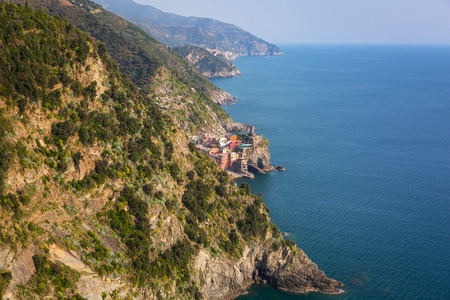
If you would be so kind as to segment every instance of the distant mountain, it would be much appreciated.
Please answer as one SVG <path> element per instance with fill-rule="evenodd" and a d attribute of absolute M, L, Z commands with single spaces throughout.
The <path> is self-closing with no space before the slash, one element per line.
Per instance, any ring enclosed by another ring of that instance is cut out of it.
<path fill-rule="evenodd" d="M 221 22 L 217 20 L 209 18 L 186 17 L 161 11 L 151 6 L 138 4 L 130 0 L 95 0 L 96 3 L 100 4 L 106 9 L 138 25 L 152 36 L 162 43 L 170 47 L 175 47 L 187 45 L 193 45 L 212 50 L 218 50 L 229 59 L 233 59 L 240 56 L 267 55 L 283 55 L 282 51 L 276 46 L 265 41 L 234 25 Z"/>
<path fill-rule="evenodd" d="M 205 76 L 210 78 L 214 78 L 235 77 L 242 74 L 241 73 L 238 68 L 233 64 L 225 57 L 218 53 L 214 54 L 203 48 L 195 46 L 182 46 L 173 48 L 174 52 L 175 51 L 184 57 L 200 72 Z"/>

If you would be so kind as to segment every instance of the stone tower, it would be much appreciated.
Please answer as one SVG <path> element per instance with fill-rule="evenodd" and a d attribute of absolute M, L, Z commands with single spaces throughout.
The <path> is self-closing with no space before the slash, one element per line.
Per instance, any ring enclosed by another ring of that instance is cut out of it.
<path fill-rule="evenodd" d="M 252 137 L 255 133 L 254 134 L 255 127 L 254 126 L 250 126 L 250 134 Z"/>

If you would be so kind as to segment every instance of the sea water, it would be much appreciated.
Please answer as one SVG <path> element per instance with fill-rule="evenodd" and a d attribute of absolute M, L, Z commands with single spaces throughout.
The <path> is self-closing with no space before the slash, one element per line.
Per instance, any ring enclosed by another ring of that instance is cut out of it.
<path fill-rule="evenodd" d="M 256 132 L 269 139 L 272 163 L 287 168 L 284 172 L 275 171 L 249 180 L 253 193 L 262 193 L 264 201 L 270 209 L 271 218 L 281 231 L 291 233 L 291 238 L 328 276 L 344 283 L 345 294 L 336 296 L 316 294 L 298 295 L 284 293 L 265 286 L 253 286 L 244 299 L 450 299 L 450 46 L 380 45 L 281 45 L 285 55 L 277 57 L 250 57 L 240 58 L 234 62 L 245 75 L 230 79 L 216 79 L 212 82 L 239 99 L 236 104 L 224 107 L 234 120 L 256 126 Z"/>

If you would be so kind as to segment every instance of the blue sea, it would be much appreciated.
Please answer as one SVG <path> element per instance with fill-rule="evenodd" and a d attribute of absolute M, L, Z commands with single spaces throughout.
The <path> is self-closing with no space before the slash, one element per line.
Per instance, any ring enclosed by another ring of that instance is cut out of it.
<path fill-rule="evenodd" d="M 253 286 L 242 299 L 450 299 L 450 46 L 386 45 L 281 45 L 285 55 L 277 57 L 241 57 L 234 62 L 245 75 L 230 79 L 216 79 L 212 82 L 239 99 L 236 104 L 224 107 L 234 120 L 255 125 L 257 132 L 269 139 L 272 163 L 287 168 L 284 172 L 274 171 L 251 180 L 239 180 L 238 184 L 248 181 L 254 194 L 262 193 L 264 201 L 270 209 L 271 219 L 283 232 L 291 233 L 291 237 L 328 276 L 344 283 L 345 294 L 336 296 L 316 294 L 296 295 L 281 292 L 267 286 Z"/>

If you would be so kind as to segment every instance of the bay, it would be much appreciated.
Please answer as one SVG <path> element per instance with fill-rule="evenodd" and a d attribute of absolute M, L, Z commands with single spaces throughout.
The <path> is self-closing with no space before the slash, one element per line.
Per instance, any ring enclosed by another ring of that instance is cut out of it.
<path fill-rule="evenodd" d="M 282 231 L 291 233 L 292 238 L 327 275 L 344 283 L 345 294 L 337 296 L 316 294 L 296 295 L 281 292 L 267 286 L 253 286 L 244 299 L 449 299 L 450 247 L 450 46 L 393 45 L 281 45 L 285 55 L 277 57 L 243 57 L 234 62 L 245 75 L 230 79 L 213 79 L 213 83 L 240 99 L 236 104 L 224 107 L 234 120 L 255 125 L 257 133 L 269 138 L 273 164 L 286 167 L 286 171 L 258 175 L 252 180 L 238 180 L 249 182 L 254 193 L 262 193 L 264 201 L 271 210 L 271 219 Z"/>

